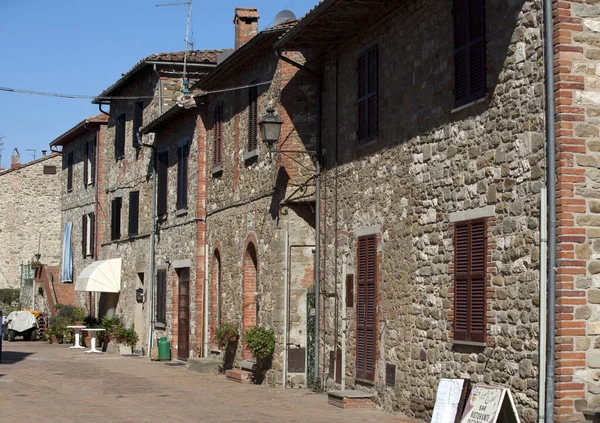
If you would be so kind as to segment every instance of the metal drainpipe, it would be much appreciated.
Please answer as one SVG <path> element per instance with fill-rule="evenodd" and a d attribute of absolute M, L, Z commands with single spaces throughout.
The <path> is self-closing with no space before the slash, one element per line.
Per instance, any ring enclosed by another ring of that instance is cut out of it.
<path fill-rule="evenodd" d="M 156 146 L 149 144 L 141 144 L 145 147 L 151 148 L 152 152 L 152 160 L 153 164 L 152 169 L 153 189 L 152 202 L 152 220 L 151 245 L 150 252 L 151 256 L 150 271 L 151 275 L 150 280 L 149 294 L 150 300 L 150 306 L 148 311 L 149 319 L 148 337 L 147 342 L 148 346 L 147 351 L 147 356 L 151 357 L 152 340 L 154 325 L 154 301 L 155 279 L 155 250 L 156 228 L 157 225 L 156 212 L 157 176 L 156 171 L 157 161 Z"/>
<path fill-rule="evenodd" d="M 554 384 L 555 368 L 556 290 L 556 192 L 555 177 L 556 173 L 555 164 L 555 131 L 554 80 L 553 24 L 552 15 L 552 0 L 544 0 L 543 10 L 544 24 L 545 87 L 546 95 L 545 101 L 546 115 L 546 145 L 547 167 L 546 181 L 548 198 L 548 292 L 547 323 L 546 370 L 546 388 L 545 421 L 549 423 L 553 422 L 554 410 L 555 388 Z"/>

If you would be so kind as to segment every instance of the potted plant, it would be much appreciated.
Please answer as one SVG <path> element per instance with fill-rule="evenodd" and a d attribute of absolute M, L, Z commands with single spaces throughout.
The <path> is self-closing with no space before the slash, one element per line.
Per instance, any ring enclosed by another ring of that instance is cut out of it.
<path fill-rule="evenodd" d="M 256 367 L 254 371 L 254 379 L 255 383 L 260 384 L 264 379 L 267 370 L 271 368 L 272 358 L 275 347 L 275 333 L 273 329 L 268 329 L 261 326 L 254 326 L 254 327 L 247 329 L 244 334 L 244 342 L 248 348 L 256 359 Z"/>
<path fill-rule="evenodd" d="M 239 337 L 239 332 L 238 325 L 234 324 L 230 321 L 223 323 L 215 328 L 214 336 L 214 340 L 218 347 L 221 349 L 225 348 L 224 360 L 223 365 L 223 370 L 228 370 L 233 368 L 233 361 L 234 361 L 237 349 Z"/>
<path fill-rule="evenodd" d="M 86 313 L 84 308 L 80 307 L 77 307 L 73 309 L 73 315 L 74 325 L 77 326 L 86 326 L 85 317 L 86 319 Z"/>

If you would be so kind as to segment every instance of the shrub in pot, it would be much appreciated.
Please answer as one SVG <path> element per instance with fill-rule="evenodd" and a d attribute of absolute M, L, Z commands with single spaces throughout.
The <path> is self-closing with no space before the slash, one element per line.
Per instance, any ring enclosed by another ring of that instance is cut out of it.
<path fill-rule="evenodd" d="M 228 370 L 233 368 L 233 364 L 236 354 L 239 337 L 239 333 L 238 324 L 233 324 L 230 320 L 216 327 L 214 333 L 214 341 L 220 349 L 225 348 L 224 360 L 223 365 L 223 370 Z"/>
<path fill-rule="evenodd" d="M 244 334 L 244 342 L 257 361 L 256 368 L 254 372 L 254 382 L 258 384 L 262 383 L 265 377 L 266 371 L 270 369 L 272 361 L 272 357 L 275 349 L 275 333 L 273 329 L 268 329 L 261 326 L 254 326 L 254 327 L 247 329 Z"/>

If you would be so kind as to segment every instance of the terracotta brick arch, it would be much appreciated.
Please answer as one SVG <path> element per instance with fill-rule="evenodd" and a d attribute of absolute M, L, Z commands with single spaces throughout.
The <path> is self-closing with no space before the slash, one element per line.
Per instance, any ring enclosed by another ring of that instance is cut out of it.
<path fill-rule="evenodd" d="M 258 290 L 258 251 L 256 239 L 251 233 L 246 240 L 245 244 L 243 260 L 242 302 L 242 333 L 247 329 L 255 326 L 258 322 L 258 309 L 256 299 L 256 293 Z M 245 345 L 243 346 L 242 357 L 248 360 L 252 355 Z"/>
<path fill-rule="evenodd" d="M 213 337 L 216 327 L 221 324 L 222 320 L 222 260 L 220 243 L 216 241 L 211 260 L 210 277 L 210 289 L 209 293 L 210 297 L 209 320 L 211 338 L 211 343 L 215 348 Z"/>

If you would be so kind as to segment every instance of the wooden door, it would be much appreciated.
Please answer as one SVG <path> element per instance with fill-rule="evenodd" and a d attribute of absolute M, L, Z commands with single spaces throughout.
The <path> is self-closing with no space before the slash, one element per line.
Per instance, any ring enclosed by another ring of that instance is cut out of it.
<path fill-rule="evenodd" d="M 178 314 L 178 359 L 183 360 L 187 360 L 189 356 L 189 320 L 190 315 L 189 298 L 189 269 L 181 269 L 179 273 Z"/>
<path fill-rule="evenodd" d="M 356 343 L 356 378 L 368 381 L 375 381 L 375 375 L 376 343 L 376 275 L 377 271 L 376 248 L 376 235 L 358 238 L 358 247 L 357 311 Z"/>

